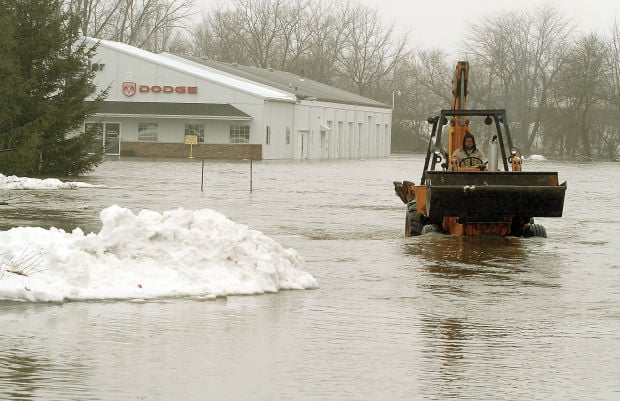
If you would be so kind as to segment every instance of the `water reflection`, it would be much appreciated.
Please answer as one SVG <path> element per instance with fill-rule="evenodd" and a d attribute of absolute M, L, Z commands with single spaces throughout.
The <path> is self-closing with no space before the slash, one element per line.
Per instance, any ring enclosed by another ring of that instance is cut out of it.
<path fill-rule="evenodd" d="M 84 345 L 90 336 L 76 329 L 90 329 L 83 325 L 82 316 L 72 308 L 59 305 L 47 304 L 32 305 L 27 303 L 2 301 L 0 305 L 0 325 L 4 329 L 0 338 L 0 400 L 31 400 L 38 399 L 53 400 L 68 399 L 94 400 L 90 386 L 92 374 L 95 369 L 92 359 L 92 348 Z M 71 316 L 67 320 L 67 313 Z"/>
<path fill-rule="evenodd" d="M 432 354 L 438 355 L 443 367 L 455 366 L 464 356 L 464 343 L 467 338 L 464 329 L 464 320 L 456 318 L 443 318 L 439 316 L 424 316 L 421 318 L 422 326 L 422 332 L 430 338 L 437 339 L 438 349 L 432 350 Z"/>
<path fill-rule="evenodd" d="M 100 210 L 97 206 L 93 206 L 92 197 L 97 195 L 97 189 L 83 190 L 73 190 L 35 190 L 5 191 L 4 197 L 0 193 L 0 200 L 4 199 L 0 211 L 0 230 L 8 230 L 14 227 L 23 226 L 32 226 L 46 228 L 55 227 L 69 232 L 78 226 L 91 231 L 98 230 L 100 224 L 96 219 Z"/>
<path fill-rule="evenodd" d="M 0 355 L 0 375 L 3 391 L 7 398 L 13 400 L 30 400 L 35 398 L 34 394 L 37 387 L 45 386 L 42 379 L 41 365 L 44 362 L 35 356 L 27 354 L 25 350 L 15 349 L 9 349 L 3 351 Z"/>
<path fill-rule="evenodd" d="M 508 372 L 512 369 L 518 370 L 511 361 L 534 333 L 556 329 L 544 314 L 537 314 L 541 307 L 540 298 L 549 299 L 562 287 L 559 267 L 551 265 L 548 260 L 559 260 L 558 255 L 548 246 L 546 241 L 506 237 L 461 237 L 431 234 L 408 239 L 402 243 L 402 253 L 412 261 L 411 268 L 416 270 L 415 286 L 420 298 L 416 305 L 421 315 L 417 322 L 424 344 L 422 351 L 423 381 L 426 394 L 439 394 L 439 399 L 490 399 L 493 395 L 484 379 L 484 372 L 501 367 Z M 544 308 L 554 309 L 553 303 L 549 303 Z"/>
<path fill-rule="evenodd" d="M 521 239 L 512 237 L 504 237 L 482 236 L 474 237 L 448 236 L 440 234 L 430 234 L 414 238 L 414 242 L 405 243 L 404 252 L 409 255 L 421 258 L 428 263 L 427 267 L 434 272 L 446 274 L 458 274 L 467 275 L 487 272 L 492 268 L 504 268 L 508 266 L 518 266 L 526 261 L 527 255 Z"/>
<path fill-rule="evenodd" d="M 425 316 L 421 318 L 422 327 L 421 332 L 427 339 L 433 339 L 425 349 L 427 367 L 426 372 L 428 388 L 424 391 L 428 394 L 439 393 L 443 399 L 463 398 L 463 394 L 458 390 L 464 377 L 463 373 L 467 364 L 466 355 L 466 342 L 468 338 L 465 333 L 464 326 L 464 320 L 457 318 L 443 318 L 439 316 Z"/>

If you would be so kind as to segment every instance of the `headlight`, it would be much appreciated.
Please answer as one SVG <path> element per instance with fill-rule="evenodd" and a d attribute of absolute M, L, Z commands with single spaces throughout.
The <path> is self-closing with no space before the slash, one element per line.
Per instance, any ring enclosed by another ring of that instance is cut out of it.
<path fill-rule="evenodd" d="M 440 163 L 442 160 L 441 151 L 442 150 L 437 147 L 435 147 L 434 150 L 434 159 L 436 163 Z"/>

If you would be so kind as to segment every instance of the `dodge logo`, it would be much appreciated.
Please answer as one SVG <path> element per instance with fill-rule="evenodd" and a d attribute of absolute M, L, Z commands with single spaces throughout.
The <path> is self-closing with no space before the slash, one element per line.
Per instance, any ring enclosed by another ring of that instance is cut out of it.
<path fill-rule="evenodd" d="M 128 97 L 134 95 L 136 92 L 136 83 L 134 82 L 123 82 L 122 85 L 122 93 Z"/>

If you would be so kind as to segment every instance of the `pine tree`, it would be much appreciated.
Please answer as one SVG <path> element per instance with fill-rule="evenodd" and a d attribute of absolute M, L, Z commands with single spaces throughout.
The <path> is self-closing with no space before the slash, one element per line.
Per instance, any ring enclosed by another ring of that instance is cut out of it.
<path fill-rule="evenodd" d="M 61 0 L 0 0 L 0 20 L 2 28 L 0 35 L 0 174 L 30 176 L 34 175 L 57 176 L 79 175 L 90 171 L 102 161 L 102 154 L 89 154 L 88 150 L 93 140 L 94 132 L 81 133 L 84 120 L 93 113 L 106 95 L 106 91 L 98 92 L 93 82 L 94 72 L 88 68 L 97 47 L 84 41 L 79 32 L 79 20 L 63 9 Z"/>

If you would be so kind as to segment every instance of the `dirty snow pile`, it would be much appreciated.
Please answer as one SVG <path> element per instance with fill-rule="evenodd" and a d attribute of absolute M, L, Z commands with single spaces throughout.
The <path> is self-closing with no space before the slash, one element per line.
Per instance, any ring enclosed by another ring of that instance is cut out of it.
<path fill-rule="evenodd" d="M 114 205 L 100 211 L 102 227 L 99 233 L 85 234 L 79 227 L 70 232 L 55 228 L 19 227 L 0 232 L 0 300 L 11 300 L 41 302 L 62 302 L 67 300 L 150 299 L 165 297 L 193 297 L 199 299 L 207 299 L 236 294 L 259 294 L 287 289 L 308 289 L 317 287 L 317 282 L 310 274 L 300 269 L 304 261 L 295 250 L 285 248 L 261 232 L 233 222 L 220 213 L 207 209 L 193 211 L 180 208 L 161 213 L 145 209 L 135 214 L 128 209 Z"/>
<path fill-rule="evenodd" d="M 49 189 L 65 189 L 88 188 L 100 188 L 106 186 L 100 185 L 94 185 L 82 182 L 64 182 L 54 178 L 40 179 L 24 177 L 10 176 L 6 176 L 0 173 L 0 189 L 13 190 Z"/>

